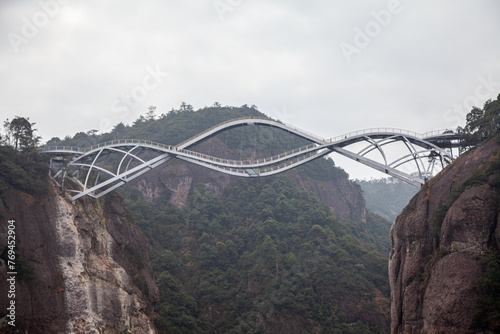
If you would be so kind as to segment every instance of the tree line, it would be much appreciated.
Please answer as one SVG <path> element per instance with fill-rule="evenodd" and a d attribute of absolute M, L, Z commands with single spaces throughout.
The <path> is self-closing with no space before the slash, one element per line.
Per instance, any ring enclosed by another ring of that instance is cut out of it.
<path fill-rule="evenodd" d="M 30 122 L 29 118 L 15 116 L 11 121 L 8 119 L 4 121 L 3 129 L 4 128 L 3 134 L 0 134 L 0 144 L 13 147 L 17 151 L 27 152 L 28 151 L 33 151 L 37 147 L 41 140 L 40 136 L 35 135 L 35 131 L 34 127 L 35 123 Z"/>

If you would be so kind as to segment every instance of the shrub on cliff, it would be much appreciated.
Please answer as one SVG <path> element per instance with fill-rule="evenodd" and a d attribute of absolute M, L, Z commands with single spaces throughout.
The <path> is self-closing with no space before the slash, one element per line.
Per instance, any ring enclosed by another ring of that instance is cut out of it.
<path fill-rule="evenodd" d="M 498 252 L 490 250 L 486 255 L 481 264 L 485 273 L 482 279 L 479 280 L 476 288 L 478 293 L 481 298 L 478 299 L 477 311 L 474 317 L 474 328 L 486 330 L 491 329 L 498 333 L 500 330 L 500 300 L 498 297 L 500 294 L 500 255 Z"/>
<path fill-rule="evenodd" d="M 33 195 L 48 193 L 48 188 L 47 173 L 48 167 L 45 161 L 46 157 L 41 156 L 36 152 L 19 152 L 9 146 L 0 146 L 0 197 L 4 197 L 9 185 L 19 190 L 25 191 Z"/>
<path fill-rule="evenodd" d="M 464 128 L 458 127 L 458 133 L 460 134 L 461 146 L 466 149 L 474 147 L 484 141 L 494 137 L 500 133 L 500 93 L 495 100 L 491 100 L 486 101 L 482 109 L 475 107 L 466 115 L 466 124 Z"/>

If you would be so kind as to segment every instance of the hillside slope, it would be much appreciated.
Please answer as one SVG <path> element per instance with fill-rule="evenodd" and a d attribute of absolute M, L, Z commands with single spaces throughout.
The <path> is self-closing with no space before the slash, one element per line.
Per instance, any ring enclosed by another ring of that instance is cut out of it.
<path fill-rule="evenodd" d="M 46 145 L 60 145 L 86 147 L 102 142 L 120 139 L 145 139 L 169 145 L 175 145 L 219 123 L 241 117 L 262 117 L 266 116 L 255 108 L 246 106 L 238 107 L 207 107 L 194 111 L 190 105 L 183 104 L 178 110 L 172 110 L 157 117 L 140 116 L 132 125 L 117 124 L 110 133 L 99 134 L 78 133 L 72 138 L 68 137 L 61 141 L 58 137 L 51 139 Z M 347 173 L 335 165 L 331 159 L 321 158 L 286 173 L 297 183 L 312 193 L 330 208 L 336 217 L 355 221 L 364 221 L 366 216 L 364 199 L 357 185 L 348 180 Z M 284 131 L 268 127 L 242 127 L 230 130 L 210 138 L 190 149 L 220 158 L 241 159 L 260 157 L 269 157 L 309 143 L 307 141 Z M 155 200 L 162 189 L 166 187 L 173 192 L 172 201 L 178 206 L 182 206 L 186 203 L 189 190 L 199 182 L 205 183 L 216 193 L 222 193 L 226 187 L 235 185 L 239 178 L 226 175 L 190 164 L 171 161 L 161 167 L 147 173 L 134 184 L 142 190 L 147 199 Z"/>
<path fill-rule="evenodd" d="M 264 179 L 241 180 L 233 187 L 227 187 L 223 194 L 217 195 L 205 184 L 199 182 L 190 193 L 186 204 L 180 209 L 170 203 L 168 190 L 154 203 L 145 200 L 141 191 L 133 187 L 124 191 L 136 221 L 152 243 L 152 261 L 161 295 L 161 302 L 155 324 L 164 333 L 303 333 L 330 333 L 336 330 L 348 333 L 386 333 L 389 327 L 389 294 L 386 266 L 386 238 L 390 223 L 372 214 L 368 214 L 366 222 L 338 222 L 326 206 L 287 177 L 281 176 Z"/>

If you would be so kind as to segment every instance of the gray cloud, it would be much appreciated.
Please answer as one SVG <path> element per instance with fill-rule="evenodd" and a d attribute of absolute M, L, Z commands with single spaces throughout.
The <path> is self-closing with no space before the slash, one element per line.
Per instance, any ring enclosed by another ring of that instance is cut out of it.
<path fill-rule="evenodd" d="M 224 0 L 168 1 L 73 1 L 41 0 L 40 2 L 4 1 L 0 3 L 0 117 L 2 121 L 15 115 L 29 116 L 45 140 L 103 127 L 104 119 L 110 124 L 133 122 L 150 105 L 156 105 L 159 113 L 175 108 L 184 100 L 197 108 L 219 101 L 224 105 L 256 104 L 263 112 L 328 138 L 357 129 L 379 126 L 406 128 L 420 132 L 459 125 L 465 111 L 458 112 L 454 105 L 462 106 L 473 100 L 479 85 L 490 77 L 493 82 L 500 82 L 500 41 L 499 2 L 494 0 L 459 2 L 449 0 L 439 2 L 402 0 L 341 2 L 337 1 L 232 1 Z M 149 68 L 157 68 L 168 74 L 156 87 L 143 88 Z M 125 109 L 116 107 L 116 101 L 127 95 L 146 91 Z M 492 89 L 480 88 L 481 97 L 492 98 L 500 92 L 500 84 Z M 360 31 L 369 37 L 369 44 L 356 47 L 356 36 Z M 347 59 L 341 47 L 343 42 L 359 49 Z M 398 10 L 388 18 L 383 16 L 392 6 Z M 220 3 L 227 5 L 221 14 Z M 30 31 L 27 22 L 36 27 Z"/>

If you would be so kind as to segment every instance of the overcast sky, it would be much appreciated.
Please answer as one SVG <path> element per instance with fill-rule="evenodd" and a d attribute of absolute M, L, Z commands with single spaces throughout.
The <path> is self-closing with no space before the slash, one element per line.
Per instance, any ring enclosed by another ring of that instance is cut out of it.
<path fill-rule="evenodd" d="M 151 105 L 157 106 L 157 115 L 176 107 L 184 100 L 196 109 L 218 102 L 230 106 L 255 105 L 264 113 L 326 138 L 360 129 L 376 127 L 397 127 L 420 132 L 463 125 L 466 113 L 474 103 L 480 106 L 488 99 L 496 97 L 500 91 L 500 0 L 389 1 L 269 0 L 98 1 L 94 0 L 0 0 L 0 121 L 18 116 L 30 117 L 44 141 L 94 129 L 104 133 L 120 122 L 131 123 Z M 352 177 L 362 177 L 357 174 L 345 167 Z"/>

